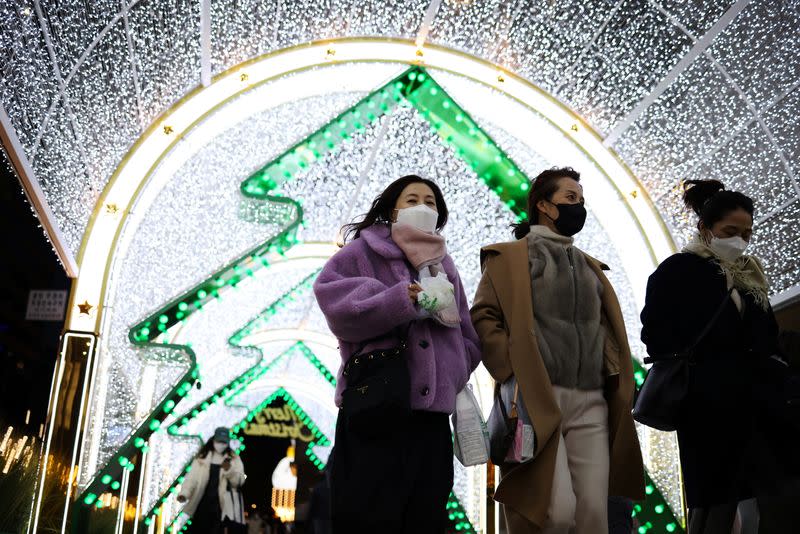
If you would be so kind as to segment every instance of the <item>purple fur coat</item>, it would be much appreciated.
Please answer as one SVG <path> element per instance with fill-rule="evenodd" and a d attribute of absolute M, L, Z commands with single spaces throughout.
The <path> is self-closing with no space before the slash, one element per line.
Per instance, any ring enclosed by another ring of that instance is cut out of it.
<path fill-rule="evenodd" d="M 390 334 L 395 328 L 416 320 L 408 334 L 408 361 L 411 380 L 410 402 L 412 409 L 448 413 L 454 412 L 456 396 L 466 384 L 471 373 L 481 361 L 479 339 L 472 324 L 464 291 L 455 266 L 448 254 L 442 263 L 449 279 L 454 284 L 456 301 L 461 319 L 460 328 L 447 328 L 430 319 L 419 319 L 419 311 L 408 295 L 408 287 L 418 275 L 407 261 L 404 254 L 391 238 L 388 226 L 377 224 L 362 231 L 360 237 L 348 243 L 328 261 L 314 284 L 316 298 L 332 332 L 338 338 L 342 360 L 337 379 L 336 403 L 341 406 L 341 394 L 346 386 L 341 367 L 365 340 L 387 336 L 366 346 L 366 350 L 396 345 L 396 337 Z"/>

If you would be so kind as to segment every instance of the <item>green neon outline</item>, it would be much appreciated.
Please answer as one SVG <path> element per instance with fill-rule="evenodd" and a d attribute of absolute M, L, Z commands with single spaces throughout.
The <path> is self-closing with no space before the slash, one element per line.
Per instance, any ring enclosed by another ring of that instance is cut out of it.
<path fill-rule="evenodd" d="M 269 265 L 267 256 L 272 253 L 282 254 L 297 243 L 296 233 L 302 221 L 303 209 L 298 201 L 278 195 L 267 195 L 262 199 L 273 205 L 282 206 L 294 210 L 294 218 L 276 235 L 250 250 L 167 304 L 131 329 L 128 337 L 132 344 L 143 347 L 168 348 L 186 353 L 190 360 L 189 370 L 139 425 L 112 457 L 97 472 L 92 480 L 78 497 L 77 501 L 85 505 L 99 508 L 103 505 L 96 497 L 111 490 L 111 485 L 120 478 L 122 467 L 132 471 L 134 466 L 131 460 L 137 453 L 147 451 L 147 442 L 152 434 L 160 429 L 163 422 L 199 378 L 200 371 L 196 355 L 188 344 L 157 343 L 157 338 L 202 309 L 204 305 L 212 299 L 220 298 L 221 294 L 234 288 L 246 277 Z M 108 476 L 112 477 L 110 483 L 104 483 Z M 151 329 L 156 323 L 158 327 Z"/>
<path fill-rule="evenodd" d="M 189 409 L 178 421 L 169 427 L 169 435 L 180 437 L 198 437 L 193 435 L 180 433 L 180 429 L 216 402 L 224 401 L 226 405 L 235 407 L 234 400 L 245 391 L 248 385 L 270 370 L 280 361 L 297 353 L 307 358 L 331 384 L 329 377 L 330 373 L 325 367 L 326 374 L 320 368 L 321 363 L 314 353 L 302 341 L 298 341 L 275 357 L 268 361 L 259 347 L 241 345 L 241 341 L 254 329 L 263 327 L 275 313 L 303 292 L 309 290 L 321 269 L 316 269 L 277 299 L 229 338 L 229 345 L 238 348 L 255 348 L 260 354 L 258 362 L 229 383 L 219 388 L 207 399 Z M 170 486 L 145 515 L 145 526 L 149 525 L 148 520 L 152 521 L 170 493 L 174 493 L 175 488 L 182 480 L 186 473 L 186 465 L 181 474 Z M 308 418 L 303 423 L 315 433 L 315 440 L 309 444 L 308 451 L 315 445 L 326 445 L 329 441 L 313 421 L 303 412 L 297 416 Z M 252 420 L 249 414 L 258 412 L 243 406 L 238 406 L 249 411 L 247 415 L 231 431 L 237 431 L 242 422 Z M 313 456 L 312 461 L 318 457 L 312 452 Z M 268 402 L 275 400 L 273 395 Z M 178 520 L 179 514 L 173 521 Z M 335 385 L 335 378 L 331 385 Z"/>
<path fill-rule="evenodd" d="M 287 352 L 293 350 L 294 346 L 276 357 L 268 363 L 261 348 L 253 347 L 258 351 L 259 356 L 255 364 L 247 369 L 240 375 L 230 382 L 220 387 L 207 397 L 190 408 L 169 427 L 169 434 L 175 436 L 181 435 L 180 430 L 212 405 L 224 400 L 227 405 L 250 383 L 267 370 Z M 317 269 L 270 304 L 258 317 L 266 315 L 270 317 L 296 295 L 310 287 L 320 270 Z M 246 348 L 239 344 L 242 328 L 229 338 L 228 343 L 232 348 Z M 253 320 L 247 324 L 253 324 Z"/>
<path fill-rule="evenodd" d="M 457 155 L 469 165 L 484 184 L 491 188 L 508 208 L 521 219 L 528 218 L 525 209 L 530 181 L 520 169 L 480 127 L 422 67 L 414 66 L 376 90 L 256 171 L 240 185 L 242 194 L 250 198 L 261 198 L 335 149 L 337 145 L 349 139 L 383 116 L 388 115 L 405 99 L 431 126 L 445 143 L 452 146 Z"/>

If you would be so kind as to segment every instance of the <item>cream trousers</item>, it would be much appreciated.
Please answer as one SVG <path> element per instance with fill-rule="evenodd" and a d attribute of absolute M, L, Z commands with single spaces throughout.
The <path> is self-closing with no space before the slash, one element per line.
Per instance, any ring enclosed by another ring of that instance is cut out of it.
<path fill-rule="evenodd" d="M 608 408 L 601 390 L 585 390 L 571 389 L 554 386 L 553 391 L 562 416 L 558 448 L 546 528 L 541 531 L 512 509 L 504 507 L 509 534 L 530 534 L 540 532 L 547 534 L 599 534 L 608 532 L 609 443 Z"/>

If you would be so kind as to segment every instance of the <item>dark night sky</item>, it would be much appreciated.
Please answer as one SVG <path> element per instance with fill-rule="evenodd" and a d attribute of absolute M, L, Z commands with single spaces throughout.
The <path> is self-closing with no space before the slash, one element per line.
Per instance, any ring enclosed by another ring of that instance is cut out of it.
<path fill-rule="evenodd" d="M 24 424 L 27 410 L 31 410 L 30 432 L 35 434 L 45 418 L 52 372 L 64 322 L 25 321 L 29 289 L 69 289 L 70 282 L 31 210 L 16 176 L 10 168 L 4 155 L 0 154 L 0 251 L 0 362 L 0 425 L 11 424 L 18 428 Z"/>

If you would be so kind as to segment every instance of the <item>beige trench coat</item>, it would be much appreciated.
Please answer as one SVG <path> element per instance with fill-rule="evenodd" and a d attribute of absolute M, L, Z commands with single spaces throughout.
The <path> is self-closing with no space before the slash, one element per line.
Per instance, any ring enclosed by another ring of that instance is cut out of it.
<path fill-rule="evenodd" d="M 523 401 L 533 422 L 537 446 L 537 457 L 532 462 L 507 470 L 502 468 L 502 478 L 495 494 L 496 500 L 513 509 L 541 528 L 547 517 L 555 465 L 561 414 L 554 397 L 551 384 L 537 344 L 537 327 L 534 320 L 527 238 L 513 242 L 501 243 L 485 247 L 481 252 L 483 272 L 471 312 L 473 322 L 482 342 L 483 363 L 496 381 L 501 382 L 516 374 Z M 644 471 L 639 443 L 631 413 L 635 387 L 631 355 L 620 305 L 612 286 L 602 271 L 608 267 L 586 255 L 589 264 L 604 287 L 602 320 L 607 330 L 604 354 L 606 379 L 605 395 L 608 405 L 610 433 L 610 495 L 628 497 L 634 500 L 644 500 Z"/>

